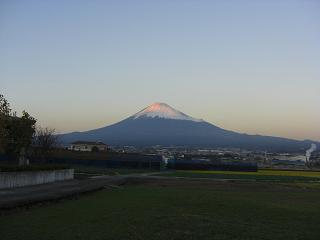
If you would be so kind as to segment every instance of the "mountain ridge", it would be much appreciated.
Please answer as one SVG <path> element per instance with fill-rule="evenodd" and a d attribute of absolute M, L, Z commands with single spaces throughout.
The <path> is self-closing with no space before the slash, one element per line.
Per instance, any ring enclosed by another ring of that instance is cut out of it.
<path fill-rule="evenodd" d="M 75 132 L 60 135 L 64 143 L 68 143 L 79 140 L 96 141 L 102 141 L 110 145 L 153 146 L 151 145 L 176 146 L 201 147 L 231 147 L 255 150 L 286 151 L 297 151 L 306 150 L 315 141 L 307 140 L 303 141 L 279 137 L 245 134 L 223 129 L 203 120 L 197 119 L 189 116 L 163 103 L 154 103 L 148 107 L 129 117 L 117 123 L 104 127 L 83 132 Z"/>

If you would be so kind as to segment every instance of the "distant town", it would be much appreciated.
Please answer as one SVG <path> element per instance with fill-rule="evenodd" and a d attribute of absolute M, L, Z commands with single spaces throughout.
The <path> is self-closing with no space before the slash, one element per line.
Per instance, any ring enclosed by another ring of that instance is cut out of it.
<path fill-rule="evenodd" d="M 163 147 L 159 145 L 149 147 L 121 146 L 110 146 L 102 142 L 94 142 L 76 141 L 65 148 L 71 151 L 90 152 L 98 152 L 105 153 L 109 152 L 137 154 L 145 155 L 147 154 L 160 155 L 165 161 L 172 160 L 181 161 L 181 160 L 193 162 L 194 161 L 206 163 L 206 162 L 219 163 L 237 162 L 238 163 L 256 163 L 259 168 L 299 169 L 320 168 L 320 152 L 316 151 L 311 154 L 309 159 L 307 155 L 300 152 L 294 153 L 290 153 L 282 152 L 284 153 L 260 151 L 252 151 L 236 148 L 200 148 L 179 146 Z"/>

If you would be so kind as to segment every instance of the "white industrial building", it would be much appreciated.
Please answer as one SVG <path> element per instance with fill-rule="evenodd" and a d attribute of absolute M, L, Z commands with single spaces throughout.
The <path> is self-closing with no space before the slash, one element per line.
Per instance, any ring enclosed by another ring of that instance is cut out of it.
<path fill-rule="evenodd" d="M 107 151 L 107 146 L 105 143 L 101 142 L 97 142 L 81 141 L 77 141 L 72 143 L 69 149 L 70 150 L 75 151 L 92 152 Z"/>

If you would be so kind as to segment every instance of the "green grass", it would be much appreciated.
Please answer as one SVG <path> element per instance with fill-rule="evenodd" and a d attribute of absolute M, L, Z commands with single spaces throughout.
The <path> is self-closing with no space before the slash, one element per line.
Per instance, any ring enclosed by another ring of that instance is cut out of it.
<path fill-rule="evenodd" d="M 120 189 L 106 190 L 82 197 L 76 200 L 68 200 L 52 205 L 14 212 L 0 216 L 0 224 L 1 240 L 14 239 L 45 239 L 112 239 L 116 240 L 125 239 L 146 239 L 150 240 L 177 239 L 185 240 L 192 239 L 210 240 L 214 239 L 221 240 L 230 239 L 235 240 L 246 239 L 284 240 L 282 239 L 299 240 L 320 239 L 320 191 L 284 187 L 276 184 L 276 187 L 263 187 L 256 183 L 235 186 L 229 185 L 217 187 L 173 186 L 166 187 L 154 186 L 128 186 Z"/>
<path fill-rule="evenodd" d="M 195 178 L 202 178 L 225 179 L 244 180 L 251 181 L 249 180 L 260 181 L 269 181 L 290 182 L 303 182 L 316 181 L 320 181 L 320 172 L 312 171 L 299 171 L 277 170 L 260 170 L 257 172 L 246 172 L 224 171 L 212 171 L 190 170 L 179 170 L 173 172 L 163 173 L 159 173 L 158 176 L 178 177 Z"/>

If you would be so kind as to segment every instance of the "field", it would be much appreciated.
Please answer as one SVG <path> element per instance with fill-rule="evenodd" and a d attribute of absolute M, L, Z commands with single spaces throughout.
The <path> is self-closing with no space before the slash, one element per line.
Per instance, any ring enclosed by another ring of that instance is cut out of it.
<path fill-rule="evenodd" d="M 169 179 L 159 180 L 153 179 L 145 180 L 141 179 L 133 180 L 126 185 L 118 189 L 106 190 L 82 196 L 76 199 L 63 200 L 57 203 L 49 203 L 44 205 L 2 213 L 0 217 L 1 240 L 14 239 L 111 239 L 117 240 L 122 239 L 203 239 L 268 239 L 272 240 L 283 239 L 306 239 L 320 239 L 320 193 L 316 183 L 286 184 L 259 182 L 229 182 L 205 180 L 181 179 Z"/>
<path fill-rule="evenodd" d="M 191 170 L 181 170 L 158 174 L 158 176 L 178 177 L 191 178 L 202 178 L 225 179 L 237 180 L 252 181 L 260 181 L 283 182 L 320 182 L 320 172 L 314 171 L 298 171 L 276 170 L 271 170 L 260 170 L 257 172 L 246 172 L 224 171 L 213 171 Z"/>

